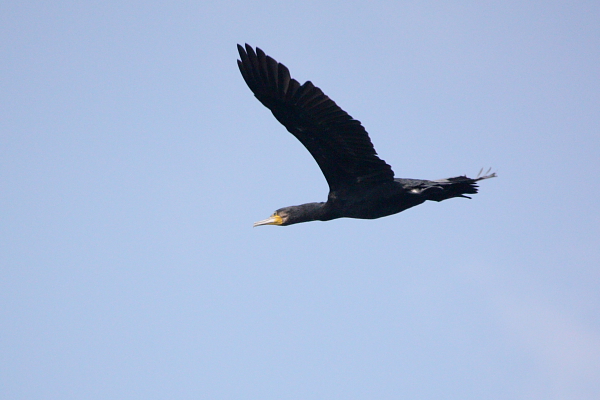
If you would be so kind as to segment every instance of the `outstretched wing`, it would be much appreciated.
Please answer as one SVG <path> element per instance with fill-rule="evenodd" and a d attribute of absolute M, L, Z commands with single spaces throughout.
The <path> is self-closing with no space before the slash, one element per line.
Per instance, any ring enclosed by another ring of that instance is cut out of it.
<path fill-rule="evenodd" d="M 302 85 L 291 77 L 288 68 L 267 55 L 258 47 L 255 52 L 247 43 L 245 49 L 238 44 L 240 59 L 238 65 L 245 81 L 258 100 L 272 111 L 277 120 L 303 144 L 315 159 L 323 173 L 332 191 L 362 183 L 376 183 L 392 181 L 394 174 L 390 166 L 378 157 L 366 131 L 359 121 L 352 118 L 318 88 L 308 81 Z"/>

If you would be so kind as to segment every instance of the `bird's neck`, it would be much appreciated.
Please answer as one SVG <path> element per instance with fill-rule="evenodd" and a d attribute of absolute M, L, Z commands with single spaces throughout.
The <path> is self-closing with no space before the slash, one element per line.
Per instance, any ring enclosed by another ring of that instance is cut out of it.
<path fill-rule="evenodd" d="M 297 223 L 313 221 L 318 220 L 329 220 L 328 215 L 324 202 L 317 202 L 313 203 L 308 203 L 297 206 L 289 207 L 295 211 L 292 214 L 293 218 L 291 223 Z"/>

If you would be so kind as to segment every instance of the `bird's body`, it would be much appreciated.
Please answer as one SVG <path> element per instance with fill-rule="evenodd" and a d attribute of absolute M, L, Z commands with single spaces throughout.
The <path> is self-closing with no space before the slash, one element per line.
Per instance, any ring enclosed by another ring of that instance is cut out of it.
<path fill-rule="evenodd" d="M 477 192 L 477 181 L 496 176 L 493 174 L 471 178 L 464 176 L 432 181 L 426 180 L 394 178 L 394 174 L 390 166 L 378 157 L 366 131 L 359 122 L 351 117 L 309 81 L 302 85 L 290 77 L 288 69 L 257 48 L 256 52 L 248 45 L 244 47 L 238 45 L 241 60 L 238 64 L 244 79 L 259 101 L 272 111 L 274 115 L 309 151 L 320 167 L 329 185 L 330 190 L 327 202 L 311 203 L 279 209 L 268 219 L 255 223 L 255 225 L 285 225 L 316 220 L 325 221 L 343 217 L 365 219 L 374 219 L 398 213 L 429 200 L 440 201 L 454 197 L 466 197 Z"/>

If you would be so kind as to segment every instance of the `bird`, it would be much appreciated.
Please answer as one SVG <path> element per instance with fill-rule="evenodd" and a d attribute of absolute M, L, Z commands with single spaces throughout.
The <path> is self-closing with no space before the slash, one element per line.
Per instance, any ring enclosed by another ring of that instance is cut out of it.
<path fill-rule="evenodd" d="M 353 118 L 310 81 L 301 84 L 290 76 L 288 68 L 275 60 L 256 46 L 256 51 L 246 43 L 244 47 L 237 45 L 240 58 L 237 62 L 243 79 L 258 100 L 269 109 L 278 121 L 307 149 L 319 166 L 329 186 L 329 193 L 326 202 L 315 202 L 280 208 L 268 218 L 257 222 L 252 226 L 275 225 L 283 226 L 312 221 L 327 221 L 339 218 L 374 219 L 395 214 L 430 200 L 438 202 L 455 197 L 471 199 L 466 195 L 478 193 L 478 181 L 496 177 L 496 172 L 490 174 L 490 168 L 483 176 L 480 171 L 475 179 L 464 175 L 443 179 L 431 180 L 395 178 L 392 168 L 378 156 L 366 130 L 359 121 Z"/>

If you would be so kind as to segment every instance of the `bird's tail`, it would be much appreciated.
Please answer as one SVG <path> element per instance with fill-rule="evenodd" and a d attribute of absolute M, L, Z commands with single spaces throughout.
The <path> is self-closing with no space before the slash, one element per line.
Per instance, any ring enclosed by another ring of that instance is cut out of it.
<path fill-rule="evenodd" d="M 450 178 L 431 181 L 431 185 L 421 192 L 428 200 L 441 201 L 451 198 L 457 197 L 470 198 L 467 194 L 476 194 L 478 191 L 478 187 L 477 182 L 482 180 L 497 177 L 496 173 L 490 173 L 491 168 L 482 176 L 483 168 L 482 168 L 476 178 L 470 178 L 464 175 Z"/>

